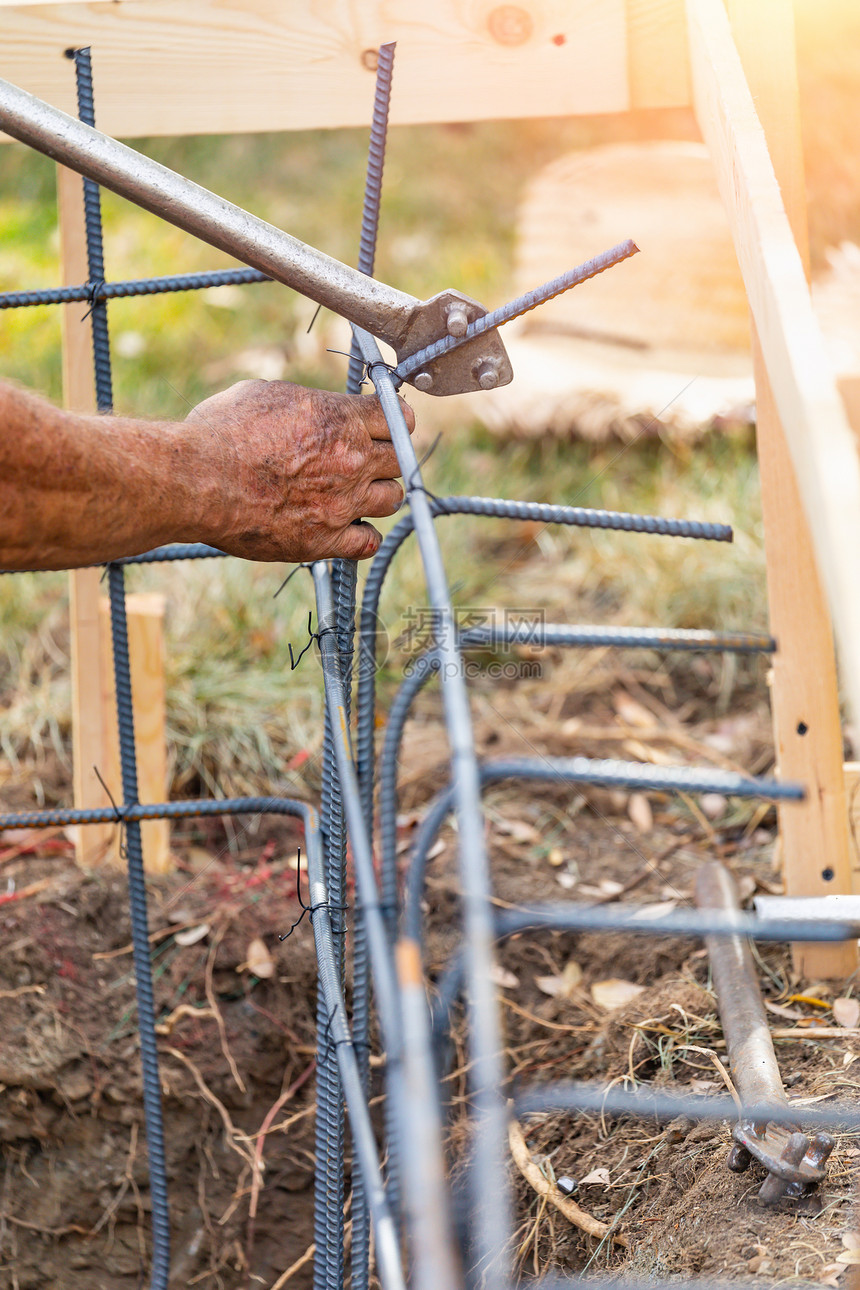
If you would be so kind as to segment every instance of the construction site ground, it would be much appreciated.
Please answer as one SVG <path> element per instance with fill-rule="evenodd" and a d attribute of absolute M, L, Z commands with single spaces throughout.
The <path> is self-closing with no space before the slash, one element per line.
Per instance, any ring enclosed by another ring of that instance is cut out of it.
<path fill-rule="evenodd" d="M 311 1286 L 315 961 L 307 918 L 282 942 L 300 912 L 296 899 L 297 825 L 280 819 L 228 838 L 217 821 L 188 824 L 173 832 L 178 871 L 150 883 L 151 931 L 174 1243 L 173 1285 L 223 1288 Z M 110 868 L 86 875 L 75 868 L 70 840 L 60 832 L 2 836 L 0 1074 L 0 1288 L 130 1290 L 143 1284 L 149 1205 L 127 899 L 123 874 Z M 548 1178 L 574 1177 L 580 1209 L 614 1228 L 611 1240 L 582 1233 L 510 1163 L 509 1179 L 516 1201 L 515 1267 L 527 1276 L 549 1271 L 784 1282 L 799 1279 L 835 1285 L 860 1257 L 853 1198 L 860 1143 L 842 1134 L 820 1194 L 765 1211 L 756 1198 L 761 1173 L 728 1173 L 729 1124 L 656 1123 L 584 1115 L 539 1117 L 520 1124 L 526 1157 Z M 724 1093 L 725 1052 L 703 946 L 687 939 L 546 932 L 513 938 L 500 949 L 498 986 L 512 1092 L 529 1082 L 565 1077 Z M 624 795 L 551 783 L 537 786 L 495 785 L 486 794 L 494 889 L 499 906 L 546 898 L 634 902 L 666 909 L 688 905 L 696 867 L 718 856 L 735 872 L 745 901 L 757 890 L 777 891 L 774 813 L 767 805 Z M 766 769 L 771 757 L 768 715 L 760 699 L 739 693 L 731 711 L 709 717 L 718 664 L 674 678 L 686 691 L 669 696 L 646 675 L 621 667 L 585 697 L 543 687 L 544 699 L 477 683 L 475 709 L 480 752 L 613 755 Z M 761 950 L 761 979 L 784 1081 L 792 1099 L 851 1098 L 857 1089 L 860 1030 L 845 1029 L 837 1038 L 804 1037 L 804 1027 L 832 1026 L 834 1001 L 852 997 L 851 984 L 798 981 L 785 947 Z M 428 692 L 419 703 L 401 762 L 400 845 L 403 860 L 426 804 L 447 775 L 437 696 Z M 427 893 L 427 960 L 433 978 L 457 944 L 456 834 L 449 824 L 432 854 Z M 463 1135 L 458 1112 L 468 1093 L 462 1016 L 453 1020 L 453 1060 L 442 1089 L 449 1108 L 451 1168 L 457 1171 Z M 63 771 L 44 764 L 39 778 L 48 802 L 69 792 Z M 23 806 L 32 790 L 24 777 L 4 784 L 5 803 Z"/>

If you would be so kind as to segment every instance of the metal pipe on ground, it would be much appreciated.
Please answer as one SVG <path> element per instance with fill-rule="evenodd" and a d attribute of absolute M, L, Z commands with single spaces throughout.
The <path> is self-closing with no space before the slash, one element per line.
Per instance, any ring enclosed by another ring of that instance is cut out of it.
<path fill-rule="evenodd" d="M 735 1172 L 745 1172 L 754 1157 L 769 1171 L 758 1194 L 763 1204 L 775 1205 L 784 1195 L 799 1196 L 824 1180 L 826 1162 L 835 1143 L 827 1132 L 808 1137 L 782 1118 L 789 1110 L 761 996 L 756 969 L 747 939 L 739 934 L 727 937 L 709 936 L 705 938 L 731 1070 L 741 1103 L 740 1119 L 733 1131 L 735 1143 L 728 1160 L 728 1167 Z M 695 886 L 696 904 L 700 910 L 717 911 L 730 919 L 741 917 L 737 889 L 731 874 L 719 861 L 711 861 L 698 870 Z M 753 1105 L 763 1109 L 753 1115 L 746 1109 Z"/>

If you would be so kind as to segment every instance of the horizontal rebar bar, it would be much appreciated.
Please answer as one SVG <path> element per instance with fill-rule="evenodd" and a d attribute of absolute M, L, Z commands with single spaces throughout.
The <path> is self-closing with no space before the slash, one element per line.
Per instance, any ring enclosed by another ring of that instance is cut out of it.
<path fill-rule="evenodd" d="M 712 938 L 722 944 L 738 936 L 769 943 L 844 941 L 860 937 L 860 923 L 842 919 L 835 936 L 831 937 L 818 920 L 798 918 L 759 919 L 745 912 L 731 917 L 707 915 L 695 910 L 671 911 L 656 918 L 649 916 L 647 905 L 612 908 L 575 902 L 526 905 L 496 914 L 496 932 L 499 940 L 530 931 L 547 930 L 573 932 L 625 932 L 636 934 Z M 458 954 L 436 981 L 436 1000 L 433 1011 L 433 1031 L 435 1042 L 440 1043 L 449 1029 L 449 1014 L 460 992 L 462 977 L 462 955 Z"/>
<path fill-rule="evenodd" d="M 444 354 L 526 313 L 566 291 L 592 278 L 637 253 L 639 248 L 629 239 L 488 313 L 469 324 L 462 336 L 446 336 L 412 355 L 397 366 L 396 373 L 400 379 L 407 380 L 412 374 Z"/>
<path fill-rule="evenodd" d="M 294 799 L 258 796 L 219 800 L 213 799 L 196 799 L 185 801 L 150 804 L 112 805 L 100 808 L 56 808 L 0 814 L 0 829 L 60 827 L 75 824 L 89 824 L 167 819 L 193 818 L 222 815 L 251 814 L 278 814 L 295 815 L 307 820 L 307 813 L 313 809 L 306 803 Z"/>
<path fill-rule="evenodd" d="M 44 306 L 86 301 L 90 303 L 112 299 L 205 289 L 228 285 L 240 285 L 274 281 L 271 277 L 255 269 L 247 268 L 152 277 L 107 283 L 103 281 L 56 288 L 0 293 L 0 310 L 36 306 Z"/>
<path fill-rule="evenodd" d="M 480 774 L 482 784 L 509 778 L 519 778 L 545 781 L 576 782 L 658 791 L 719 792 L 725 795 L 758 796 L 775 800 L 800 800 L 803 796 L 803 787 L 716 770 L 706 776 L 697 768 L 662 768 L 612 760 L 592 760 L 584 757 L 570 758 L 539 757 L 531 759 L 502 759 L 481 763 Z M 449 785 L 433 799 L 420 825 L 413 845 L 407 870 L 404 906 L 404 929 L 407 936 L 420 941 L 422 926 L 421 910 L 428 854 L 446 817 L 452 808 L 453 787 Z M 736 786 L 729 790 L 729 782 Z"/>
<path fill-rule="evenodd" d="M 570 1081 L 538 1087 L 519 1094 L 515 1099 L 516 1115 L 555 1113 L 574 1114 L 583 1112 L 617 1116 L 630 1114 L 638 1117 L 669 1121 L 682 1115 L 694 1120 L 733 1121 L 737 1119 L 737 1105 L 731 1096 L 723 1094 L 698 1095 L 646 1090 L 634 1091 L 591 1083 Z M 795 1100 L 782 1109 L 769 1104 L 751 1105 L 745 1109 L 752 1119 L 765 1119 L 791 1127 L 860 1130 L 860 1107 L 855 1103 L 832 1103 L 828 1106 L 806 1106 Z"/>
<path fill-rule="evenodd" d="M 467 628 L 460 636 L 461 648 L 525 644 L 539 647 L 587 648 L 599 646 L 625 648 L 743 653 L 752 652 L 773 653 L 777 645 L 772 637 L 756 633 L 732 632 L 716 632 L 694 629 L 669 629 L 629 627 L 573 626 L 550 624 L 525 619 L 519 622 L 497 626 Z"/>
<path fill-rule="evenodd" d="M 610 931 L 621 930 L 643 934 L 704 937 L 710 935 L 723 940 L 738 936 L 764 942 L 817 941 L 825 935 L 828 941 L 838 942 L 860 937 L 860 921 L 845 918 L 826 925 L 814 918 L 780 918 L 762 919 L 751 913 L 725 914 L 695 909 L 672 910 L 655 918 L 650 916 L 648 906 L 610 906 L 555 902 L 528 905 L 499 913 L 496 921 L 498 936 L 505 937 L 528 929 L 551 928 L 574 931 Z M 833 936 L 829 934 L 829 927 L 836 927 Z"/>

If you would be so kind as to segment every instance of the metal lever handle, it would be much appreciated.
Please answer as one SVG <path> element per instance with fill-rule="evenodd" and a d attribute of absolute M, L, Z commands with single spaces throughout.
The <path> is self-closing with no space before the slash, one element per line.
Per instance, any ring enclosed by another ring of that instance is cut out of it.
<path fill-rule="evenodd" d="M 17 139 L 328 308 L 392 346 L 399 362 L 448 333 L 449 316 L 470 322 L 486 313 L 485 308 L 456 291 L 447 291 L 424 302 L 365 275 L 297 239 L 160 164 L 0 78 L 0 128 Z M 513 375 L 507 355 L 496 331 L 453 351 L 441 366 L 444 379 L 434 381 L 433 394 L 451 394 L 480 388 L 479 377 L 485 363 L 494 363 L 499 385 L 509 382 Z"/>
<path fill-rule="evenodd" d="M 758 1195 L 764 1204 L 774 1204 L 785 1195 L 798 1196 L 821 1181 L 835 1141 L 826 1132 L 809 1137 L 778 1122 L 754 1120 L 742 1109 L 749 1106 L 771 1106 L 781 1113 L 788 1107 L 748 941 L 739 935 L 726 937 L 709 936 L 705 938 L 732 1074 L 741 1102 L 740 1120 L 733 1132 L 735 1143 L 727 1163 L 734 1172 L 744 1172 L 754 1156 L 769 1171 Z M 740 916 L 738 893 L 731 874 L 721 863 L 714 861 L 703 864 L 697 874 L 695 888 L 696 904 L 700 909 L 717 911 L 730 916 Z"/>

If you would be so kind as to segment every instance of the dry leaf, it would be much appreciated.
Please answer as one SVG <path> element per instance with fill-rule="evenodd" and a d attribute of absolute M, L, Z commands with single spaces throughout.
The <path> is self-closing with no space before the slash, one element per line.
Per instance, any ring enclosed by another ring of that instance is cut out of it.
<path fill-rule="evenodd" d="M 639 831 L 643 833 L 650 833 L 653 829 L 653 814 L 651 806 L 644 793 L 632 793 L 628 801 L 627 810 L 629 817 Z"/>
<path fill-rule="evenodd" d="M 765 999 L 763 1002 L 766 1010 L 777 1016 L 793 1020 L 801 1020 L 805 1015 L 797 1009 L 775 1004 L 770 1001 Z"/>
<path fill-rule="evenodd" d="M 174 939 L 176 943 L 181 946 L 186 947 L 193 945 L 204 938 L 210 932 L 210 926 L 207 922 L 176 933 Z"/>
<path fill-rule="evenodd" d="M 591 993 L 595 1003 L 609 1011 L 626 1005 L 643 992 L 644 987 L 623 979 L 611 978 L 592 983 Z"/>
<path fill-rule="evenodd" d="M 701 808 L 706 817 L 710 820 L 719 820 L 725 813 L 728 806 L 728 801 L 726 797 L 719 793 L 705 793 L 699 798 Z"/>
<path fill-rule="evenodd" d="M 259 938 L 255 938 L 250 942 L 246 955 L 246 968 L 252 974 L 262 979 L 267 979 L 273 977 L 275 970 L 275 964 L 264 942 Z"/>
<path fill-rule="evenodd" d="M 601 879 L 598 884 L 599 890 L 603 895 L 613 896 L 621 894 L 624 889 L 624 884 L 615 880 L 609 879 Z"/>
<path fill-rule="evenodd" d="M 434 859 L 441 855 L 446 849 L 446 842 L 442 839 L 438 839 L 436 843 L 431 847 L 427 853 L 426 858 L 428 860 Z"/>
<path fill-rule="evenodd" d="M 183 858 L 187 867 L 195 874 L 200 874 L 217 861 L 218 857 L 204 847 L 193 845 L 182 851 Z"/>
<path fill-rule="evenodd" d="M 739 877 L 736 881 L 739 903 L 743 904 L 754 896 L 757 885 L 756 879 L 747 873 Z"/>
<path fill-rule="evenodd" d="M 580 1186 L 595 1184 L 607 1186 L 610 1184 L 610 1174 L 608 1169 L 604 1167 L 598 1167 L 592 1171 L 585 1177 L 580 1180 Z"/>
<path fill-rule="evenodd" d="M 860 1264 L 860 1249 L 848 1249 L 841 1252 L 836 1258 L 836 1262 L 840 1264 L 855 1265 Z"/>
<path fill-rule="evenodd" d="M 637 908 L 633 918 L 637 920 L 642 920 L 655 919 L 663 916 L 671 912 L 677 908 L 677 901 L 673 899 L 661 902 L 643 905 Z"/>
<path fill-rule="evenodd" d="M 860 1250 L 860 1232 L 853 1230 L 846 1230 L 842 1235 L 842 1244 L 845 1249 L 852 1250 Z"/>
<path fill-rule="evenodd" d="M 832 1007 L 834 1019 L 839 1025 L 849 1029 L 857 1028 L 860 1017 L 860 1001 L 853 998 L 840 997 L 834 1000 Z"/>
<path fill-rule="evenodd" d="M 648 728 L 655 726 L 655 719 L 652 713 L 625 692 L 618 690 L 613 696 L 613 704 L 618 715 L 626 724 L 636 727 Z"/>
<path fill-rule="evenodd" d="M 519 978 L 499 964 L 493 964 L 490 973 L 490 978 L 493 984 L 501 988 L 516 988 L 520 983 Z"/>
<path fill-rule="evenodd" d="M 496 827 L 500 833 L 510 836 L 514 841 L 524 843 L 538 843 L 541 839 L 541 835 L 535 826 L 524 821 L 503 819 L 496 821 Z"/>
<path fill-rule="evenodd" d="M 583 973 L 579 964 L 572 959 L 566 965 L 561 974 L 554 976 L 535 977 L 535 983 L 542 992 L 553 997 L 570 999 L 581 982 Z"/>

